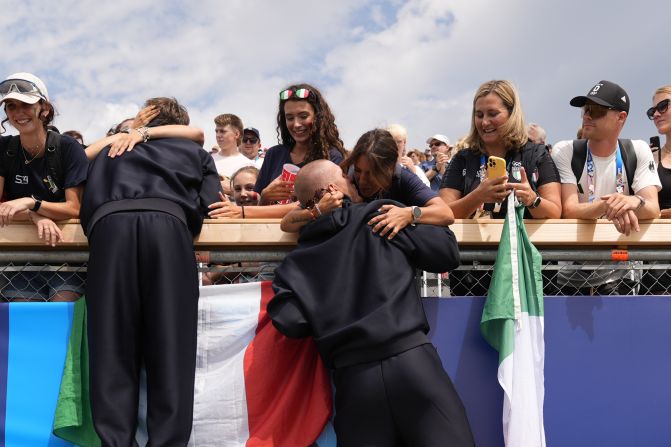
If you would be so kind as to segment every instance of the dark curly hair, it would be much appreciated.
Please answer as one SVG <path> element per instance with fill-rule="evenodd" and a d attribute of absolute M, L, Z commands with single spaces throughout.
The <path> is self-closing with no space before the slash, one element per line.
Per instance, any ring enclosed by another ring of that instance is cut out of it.
<path fill-rule="evenodd" d="M 295 146 L 296 142 L 291 136 L 287 127 L 285 118 L 284 105 L 287 101 L 307 101 L 313 108 L 315 112 L 315 118 L 310 137 L 310 147 L 304 161 L 306 164 L 313 160 L 326 159 L 330 159 L 329 154 L 329 150 L 333 147 L 345 157 L 344 144 L 340 138 L 334 116 L 320 91 L 316 87 L 304 83 L 287 86 L 286 89 L 306 89 L 311 92 L 307 98 L 303 99 L 291 98 L 287 100 L 279 99 L 279 110 L 277 116 L 277 131 L 278 141 L 282 144 L 291 149 Z"/>

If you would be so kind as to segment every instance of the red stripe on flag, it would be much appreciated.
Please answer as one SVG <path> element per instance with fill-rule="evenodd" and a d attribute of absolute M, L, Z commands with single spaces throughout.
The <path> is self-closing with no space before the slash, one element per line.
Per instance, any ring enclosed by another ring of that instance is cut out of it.
<path fill-rule="evenodd" d="M 266 306 L 274 294 L 270 281 L 261 283 L 262 293 L 258 324 L 255 337 L 247 348 L 244 359 L 245 387 L 247 400 L 248 420 L 250 437 L 245 446 L 258 447 L 264 446 L 285 447 L 306 446 L 312 444 L 319 436 L 330 417 L 332 406 L 332 397 L 329 373 L 323 364 L 313 339 L 289 339 L 276 330 L 266 312 Z"/>

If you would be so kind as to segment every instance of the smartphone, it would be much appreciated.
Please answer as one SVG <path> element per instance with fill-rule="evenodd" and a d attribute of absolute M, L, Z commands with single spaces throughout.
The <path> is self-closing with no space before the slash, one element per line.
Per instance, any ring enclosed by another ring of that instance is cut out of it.
<path fill-rule="evenodd" d="M 652 136 L 654 137 L 650 137 L 650 147 L 653 148 L 660 148 L 660 137 L 658 136 Z"/>
<path fill-rule="evenodd" d="M 507 175 L 506 168 L 506 160 L 495 156 L 490 156 L 487 163 L 487 177 L 491 179 L 496 178 L 502 177 Z"/>

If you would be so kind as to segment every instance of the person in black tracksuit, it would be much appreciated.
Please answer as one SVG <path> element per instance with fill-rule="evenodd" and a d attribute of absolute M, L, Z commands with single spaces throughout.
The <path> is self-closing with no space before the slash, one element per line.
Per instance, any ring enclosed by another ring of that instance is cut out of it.
<path fill-rule="evenodd" d="M 211 155 L 195 143 L 179 139 L 159 139 L 138 144 L 133 151 L 116 158 L 107 157 L 108 147 L 90 164 L 88 182 L 82 201 L 81 224 L 88 237 L 90 251 L 86 291 L 90 356 L 91 403 L 95 428 L 104 446 L 132 446 L 136 430 L 140 370 L 144 365 L 147 375 L 147 389 L 149 446 L 185 446 L 191 433 L 195 368 L 198 291 L 197 271 L 192 238 L 199 234 L 209 204 L 217 201 L 220 188 L 219 178 Z M 174 99 L 156 98 L 146 102 L 159 106 L 160 114 L 152 124 L 188 124 L 188 114 Z M 152 131 L 145 128 L 140 133 Z"/>
<path fill-rule="evenodd" d="M 268 306 L 268 312 L 278 330 L 290 337 L 313 336 L 325 364 L 334 370 L 335 396 L 335 427 L 339 446 L 473 446 L 474 442 L 464 407 L 427 335 L 429 327 L 415 284 L 415 267 L 436 273 L 455 269 L 460 261 L 455 235 L 446 227 L 427 225 L 408 226 L 390 240 L 371 231 L 367 223 L 383 204 L 403 205 L 390 200 L 378 200 L 365 204 L 352 204 L 345 199 L 342 207 L 319 217 L 302 229 L 297 246 L 276 270 L 273 285 L 276 294 Z M 345 192 L 349 186 L 335 176 L 328 177 L 321 168 L 310 171 L 306 165 L 296 179 L 296 192 L 303 205 L 309 197 L 301 196 L 301 182 L 319 178 L 322 183 L 310 191 Z"/>

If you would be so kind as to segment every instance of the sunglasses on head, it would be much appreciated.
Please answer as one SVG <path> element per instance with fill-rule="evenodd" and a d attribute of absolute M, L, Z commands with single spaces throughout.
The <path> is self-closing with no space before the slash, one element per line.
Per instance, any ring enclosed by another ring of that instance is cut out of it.
<path fill-rule="evenodd" d="M 312 92 L 308 89 L 304 88 L 297 89 L 292 88 L 281 91 L 279 95 L 281 100 L 286 100 L 294 98 L 295 99 L 305 99 L 309 97 Z"/>
<path fill-rule="evenodd" d="M 38 87 L 33 83 L 29 81 L 20 79 L 9 79 L 0 83 L 0 95 L 4 96 L 10 93 L 14 92 L 36 96 L 44 98 L 44 96 Z"/>
<path fill-rule="evenodd" d="M 665 99 L 661 101 L 656 105 L 648 109 L 646 112 L 647 117 L 651 120 L 653 120 L 655 112 L 659 112 L 659 114 L 663 114 L 664 113 L 668 110 L 669 104 L 671 101 L 670 99 Z"/>
<path fill-rule="evenodd" d="M 258 138 L 254 137 L 243 137 L 242 140 L 243 143 L 254 144 L 255 144 L 258 142 Z"/>
<path fill-rule="evenodd" d="M 606 115 L 609 110 L 616 110 L 612 107 L 609 107 L 596 104 L 586 104 L 582 107 L 583 115 L 587 114 L 594 120 L 599 119 Z"/>

